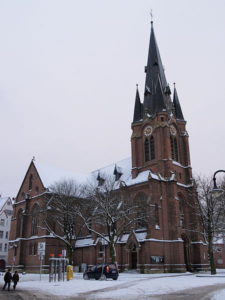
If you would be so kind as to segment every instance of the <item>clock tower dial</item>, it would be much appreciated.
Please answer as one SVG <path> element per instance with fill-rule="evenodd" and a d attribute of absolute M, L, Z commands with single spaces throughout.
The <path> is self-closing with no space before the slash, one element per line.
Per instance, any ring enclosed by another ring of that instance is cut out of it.
<path fill-rule="evenodd" d="M 170 131 L 171 135 L 176 135 L 177 131 L 175 127 L 172 125 L 170 127 Z"/>
<path fill-rule="evenodd" d="M 153 130 L 154 129 L 150 126 L 146 126 L 148 127 L 145 127 L 144 131 L 144 135 L 146 136 L 150 136 L 152 134 Z"/>

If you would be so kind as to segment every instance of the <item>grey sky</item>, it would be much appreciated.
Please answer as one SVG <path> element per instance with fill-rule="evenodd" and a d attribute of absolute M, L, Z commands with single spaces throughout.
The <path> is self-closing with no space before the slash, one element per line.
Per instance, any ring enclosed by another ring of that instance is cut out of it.
<path fill-rule="evenodd" d="M 141 97 L 143 97 L 144 75 L 144 68 L 146 64 L 150 31 L 150 9 L 153 9 L 155 32 L 166 74 L 167 80 L 172 88 L 175 81 L 190 138 L 191 159 L 194 172 L 211 176 L 216 169 L 225 168 L 224 159 L 225 137 L 224 125 L 225 89 L 224 77 L 225 63 L 225 1 L 190 0 L 186 1 L 174 0 L 167 1 L 161 0 L 148 1 L 144 0 L 82 0 L 51 0 L 34 1 L 30 0 L 0 0 L 0 135 L 1 148 L 0 163 L 0 192 L 4 196 L 15 196 L 31 160 L 34 155 L 37 161 L 72 171 L 83 173 L 96 169 L 130 156 L 130 124 L 132 120 L 136 85 L 139 84 Z"/>

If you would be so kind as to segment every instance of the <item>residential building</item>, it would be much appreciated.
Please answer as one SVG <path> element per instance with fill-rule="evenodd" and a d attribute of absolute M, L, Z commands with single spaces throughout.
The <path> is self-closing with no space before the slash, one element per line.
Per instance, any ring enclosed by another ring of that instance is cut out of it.
<path fill-rule="evenodd" d="M 13 213 L 12 201 L 10 197 L 1 197 L 0 195 L 0 270 L 4 270 L 6 266 L 8 263 L 8 243 L 10 230 L 12 211 Z"/>

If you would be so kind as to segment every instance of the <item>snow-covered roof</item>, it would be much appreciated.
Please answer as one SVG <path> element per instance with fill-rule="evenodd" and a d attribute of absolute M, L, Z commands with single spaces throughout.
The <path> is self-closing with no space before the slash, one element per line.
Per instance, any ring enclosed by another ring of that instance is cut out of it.
<path fill-rule="evenodd" d="M 74 180 L 79 184 L 80 182 L 80 184 L 84 182 L 87 176 L 82 174 L 77 173 L 68 171 L 51 166 L 47 164 L 43 164 L 36 161 L 34 163 L 43 183 L 45 187 L 48 187 L 57 182 L 64 180 Z"/>
<path fill-rule="evenodd" d="M 90 237 L 91 238 L 79 239 L 77 240 L 75 244 L 76 249 L 77 248 L 82 247 L 86 247 L 90 246 L 95 245 L 94 242 L 94 240 Z"/>
<path fill-rule="evenodd" d="M 54 167 L 49 166 L 41 164 L 35 161 L 34 163 L 36 167 L 44 185 L 47 189 L 51 185 L 62 180 L 67 180 L 71 179 L 80 184 L 91 183 L 94 185 L 98 185 L 98 181 L 97 179 L 99 176 L 104 179 L 110 177 L 114 176 L 115 166 L 117 171 L 122 174 L 117 182 L 129 186 L 148 181 L 150 177 L 157 180 L 169 181 L 167 180 L 174 180 L 174 174 L 171 174 L 171 177 L 166 179 L 159 174 L 154 173 L 149 170 L 145 171 L 139 173 L 136 178 L 132 178 L 132 174 L 131 172 L 132 168 L 131 161 L 130 157 L 123 160 L 118 161 L 105 167 L 95 170 L 85 175 L 73 172 L 69 172 L 64 170 L 60 170 Z"/>

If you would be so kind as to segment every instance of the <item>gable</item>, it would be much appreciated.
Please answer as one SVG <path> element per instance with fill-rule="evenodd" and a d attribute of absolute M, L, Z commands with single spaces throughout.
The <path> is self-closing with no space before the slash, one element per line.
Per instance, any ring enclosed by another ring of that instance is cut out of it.
<path fill-rule="evenodd" d="M 33 161 L 32 161 L 29 166 L 22 183 L 16 198 L 16 202 L 18 202 L 26 199 L 26 197 L 33 197 L 38 195 L 44 192 L 45 190 L 44 184 L 43 183 L 35 166 Z"/>

